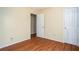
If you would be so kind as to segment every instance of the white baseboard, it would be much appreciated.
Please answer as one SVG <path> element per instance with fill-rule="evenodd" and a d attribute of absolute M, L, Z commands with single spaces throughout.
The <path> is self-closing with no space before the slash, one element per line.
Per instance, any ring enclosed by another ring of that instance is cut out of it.
<path fill-rule="evenodd" d="M 4 48 L 10 46 L 14 44 L 19 43 L 26 40 L 27 39 L 19 41 L 13 43 L 4 45 L 0 47 L 0 48 Z M 28 38 L 27 40 L 29 40 Z"/>

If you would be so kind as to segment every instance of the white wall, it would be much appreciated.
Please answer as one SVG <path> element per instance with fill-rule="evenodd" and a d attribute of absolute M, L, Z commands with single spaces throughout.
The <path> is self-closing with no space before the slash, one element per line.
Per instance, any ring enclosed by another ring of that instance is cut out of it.
<path fill-rule="evenodd" d="M 37 11 L 35 10 L 33 10 L 29 8 L 9 8 L 5 7 L 7 8 L 0 8 L 0 25 L 1 23 L 0 28 L 1 28 L 0 31 L 0 48 L 3 47 L 16 43 L 24 40 L 30 39 L 30 32 L 31 34 L 30 28 L 31 24 L 30 26 L 30 14 L 33 13 L 37 13 Z"/>

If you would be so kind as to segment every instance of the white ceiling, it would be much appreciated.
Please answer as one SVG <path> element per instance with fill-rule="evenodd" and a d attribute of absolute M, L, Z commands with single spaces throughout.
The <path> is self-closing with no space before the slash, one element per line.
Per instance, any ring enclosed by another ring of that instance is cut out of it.
<path fill-rule="evenodd" d="M 46 7 L 30 7 L 33 9 L 38 10 L 42 10 L 48 8 Z"/>

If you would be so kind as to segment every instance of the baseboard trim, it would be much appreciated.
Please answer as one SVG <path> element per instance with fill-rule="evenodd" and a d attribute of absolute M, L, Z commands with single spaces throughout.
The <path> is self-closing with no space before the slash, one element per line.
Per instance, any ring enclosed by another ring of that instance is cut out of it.
<path fill-rule="evenodd" d="M 78 45 L 67 43 L 63 41 L 55 40 L 47 38 L 45 38 L 43 39 L 53 40 L 53 41 L 65 44 L 71 45 L 79 47 Z M 40 36 L 39 38 L 41 38 Z"/>
<path fill-rule="evenodd" d="M 32 40 L 30 39 L 27 40 L 24 40 L 20 42 L 15 43 L 11 45 L 1 48 L 0 49 L 0 50 L 8 48 L 6 49 L 9 49 L 9 47 L 13 48 L 18 45 L 21 46 L 19 45 L 29 40 Z M 41 39 L 45 39 L 53 41 L 60 43 L 71 45 L 73 44 L 70 44 L 63 42 L 56 41 L 51 39 L 43 38 Z M 76 46 L 77 45 L 74 45 L 72 46 Z M 42 38 L 40 37 L 39 37 L 37 38 Z M 77 46 L 77 47 L 78 47 L 79 46 Z"/>
<path fill-rule="evenodd" d="M 0 47 L 0 49 L 6 48 L 12 46 L 16 45 L 20 43 L 22 43 L 26 41 L 31 40 L 29 39 L 25 40 L 22 40 L 11 44 L 3 46 L 4 47 Z"/>
<path fill-rule="evenodd" d="M 79 47 L 79 46 L 75 44 L 71 44 L 66 42 L 63 43 L 67 44 Z"/>

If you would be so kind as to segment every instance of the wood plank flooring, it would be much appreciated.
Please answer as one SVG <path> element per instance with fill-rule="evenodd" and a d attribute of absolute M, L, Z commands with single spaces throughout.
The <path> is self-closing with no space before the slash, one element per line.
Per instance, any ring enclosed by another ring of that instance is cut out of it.
<path fill-rule="evenodd" d="M 13 45 L 0 49 L 0 51 L 79 51 L 79 47 L 72 45 L 64 43 L 57 42 L 52 40 L 41 38 L 37 37 L 33 37 L 33 38 L 19 43 Z"/>

